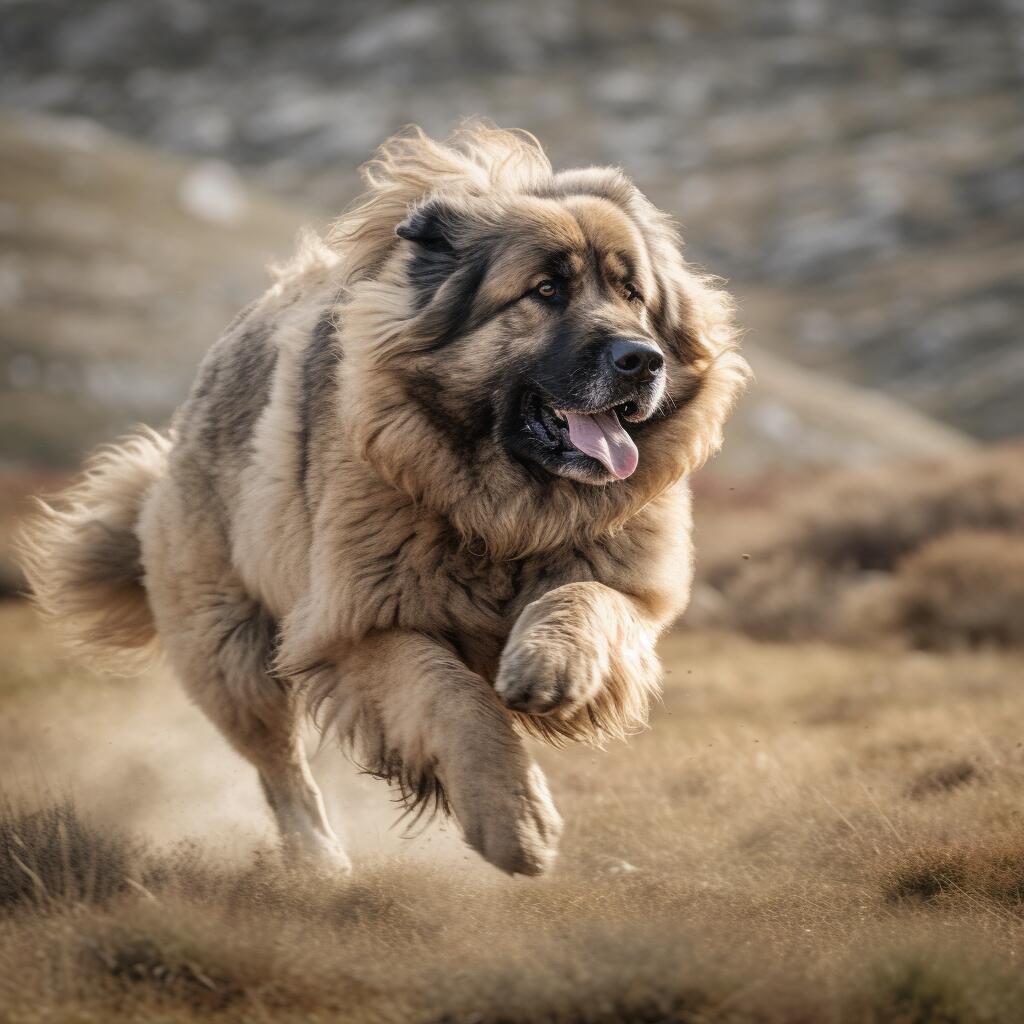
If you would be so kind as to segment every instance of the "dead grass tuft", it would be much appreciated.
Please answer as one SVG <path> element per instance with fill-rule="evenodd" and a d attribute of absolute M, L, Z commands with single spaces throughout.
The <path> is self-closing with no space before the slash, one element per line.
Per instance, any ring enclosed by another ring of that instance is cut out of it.
<path fill-rule="evenodd" d="M 115 831 L 98 829 L 82 820 L 70 798 L 32 810 L 18 810 L 11 801 L 0 797 L 0 911 L 8 911 L 25 904 L 47 907 L 57 903 L 79 901 L 102 903 L 131 886 L 130 876 L 139 870 L 142 848 L 138 842 Z"/>
<path fill-rule="evenodd" d="M 1008 534 L 991 531 L 957 531 L 930 542 L 909 556 L 899 565 L 893 598 L 893 618 L 895 623 L 917 646 L 938 649 L 967 645 L 1024 646 L 1024 534 Z"/>
<path fill-rule="evenodd" d="M 890 872 L 883 883 L 883 892 L 887 900 L 895 903 L 929 901 L 949 893 L 961 891 L 967 872 L 967 858 L 965 852 L 959 849 L 941 849 L 915 851 L 908 856 L 906 862 Z"/>
<path fill-rule="evenodd" d="M 981 839 L 972 844 L 926 847 L 912 851 L 900 865 L 887 874 L 882 886 L 885 897 L 889 902 L 917 904 L 949 901 L 1018 912 L 1024 907 L 1024 845 L 1004 840 L 996 841 Z"/>
<path fill-rule="evenodd" d="M 1022 991 L 1020 980 L 999 956 L 987 949 L 979 953 L 941 947 L 933 941 L 913 950 L 886 950 L 863 980 L 851 1003 L 849 1019 L 872 1024 L 994 1024 L 1014 1020 Z"/>
<path fill-rule="evenodd" d="M 921 799 L 934 795 L 951 791 L 978 779 L 979 769 L 975 763 L 966 759 L 953 759 L 930 767 L 919 773 L 907 791 L 913 799 Z"/>
<path fill-rule="evenodd" d="M 208 905 L 164 897 L 142 904 L 124 904 L 105 917 L 79 919 L 78 935 L 67 944 L 80 984 L 90 993 L 93 1001 L 121 1006 L 132 1005 L 175 1011 L 187 1017 L 196 1014 L 228 1015 L 233 1019 L 250 1020 L 250 1014 L 286 1010 L 297 1015 L 312 1008 L 335 1012 L 347 1004 L 351 1008 L 380 995 L 380 991 L 355 979 L 338 962 L 328 971 L 325 958 L 314 949 L 302 950 L 301 935 L 293 928 L 257 914 L 230 913 L 220 901 Z"/>
<path fill-rule="evenodd" d="M 99 971 L 106 974 L 119 986 L 125 989 L 139 988 L 146 990 L 146 996 L 158 1002 L 167 1001 L 182 1004 L 196 1011 L 223 1010 L 243 997 L 244 989 L 230 973 L 222 972 L 202 961 L 197 951 L 177 941 L 159 941 L 151 934 L 142 934 L 137 927 L 130 929 L 112 929 L 106 934 L 86 940 L 84 973 Z"/>

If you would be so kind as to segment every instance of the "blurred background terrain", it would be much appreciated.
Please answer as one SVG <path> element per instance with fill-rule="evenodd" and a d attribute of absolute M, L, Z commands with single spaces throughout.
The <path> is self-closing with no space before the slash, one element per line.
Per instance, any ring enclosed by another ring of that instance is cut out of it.
<path fill-rule="evenodd" d="M 298 224 L 323 224 L 358 193 L 357 167 L 383 138 L 409 121 L 442 135 L 468 115 L 534 131 L 558 165 L 618 163 L 682 223 L 691 259 L 728 278 L 739 297 L 761 385 L 747 401 L 724 460 L 749 473 L 781 460 L 862 461 L 885 451 L 930 452 L 963 438 L 1000 439 L 1024 432 L 1022 319 L 1024 259 L 1024 13 L 1014 0 L 967 0 L 843 3 L 838 0 L 671 0 L 597 4 L 574 0 L 373 2 L 133 0 L 6 2 L 0 27 L 3 167 L 0 182 L 0 377 L 4 460 L 74 463 L 83 449 L 138 417 L 165 418 L 187 386 L 195 361 L 235 310 L 260 289 L 262 263 L 288 252 Z M 893 398 L 885 404 L 837 382 Z M 899 430 L 880 424 L 890 410 Z"/>
<path fill-rule="evenodd" d="M 1021 712 L 1024 635 L 1024 5 L 1018 0 L 773 0 L 519 0 L 289 0 L 0 0 L 0 594 L 21 590 L 7 541 L 31 493 L 60 487 L 88 450 L 139 421 L 164 424 L 219 330 L 264 287 L 266 264 L 288 256 L 301 225 L 323 226 L 359 192 L 357 168 L 383 138 L 410 121 L 439 136 L 472 115 L 535 132 L 557 165 L 617 163 L 682 224 L 689 259 L 730 281 L 757 379 L 729 426 L 724 451 L 696 478 L 699 572 L 692 609 L 664 646 L 667 697 L 650 733 L 609 754 L 541 752 L 569 828 L 562 865 L 551 879 L 522 890 L 469 858 L 449 827 L 400 843 L 385 792 L 325 749 L 315 766 L 362 877 L 315 893 L 271 864 L 270 835 L 253 776 L 157 668 L 143 680 L 108 682 L 56 653 L 48 633 L 16 599 L 0 607 L 0 1020 L 140 1019 L 486 1021 L 990 1022 L 1019 1020 L 1024 929 Z M 65 785 L 80 810 L 45 795 Z M 166 852 L 183 835 L 202 844 Z"/>

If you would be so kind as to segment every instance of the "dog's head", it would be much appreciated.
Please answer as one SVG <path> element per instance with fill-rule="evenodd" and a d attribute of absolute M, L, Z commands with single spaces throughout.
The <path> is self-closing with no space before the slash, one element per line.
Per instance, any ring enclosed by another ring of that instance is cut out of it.
<path fill-rule="evenodd" d="M 473 418 L 469 434 L 487 427 L 511 458 L 535 464 L 547 472 L 590 484 L 605 484 L 630 477 L 638 466 L 644 424 L 678 406 L 682 390 L 693 386 L 684 343 L 658 329 L 665 285 L 657 278 L 642 231 L 614 201 L 592 194 L 506 196 L 476 200 L 429 199 L 397 227 L 397 235 L 408 243 L 406 276 L 419 308 L 416 328 L 428 352 L 418 361 L 420 372 L 452 395 Z"/>
<path fill-rule="evenodd" d="M 418 470 L 437 473 L 437 448 L 453 456 L 477 490 L 542 489 L 557 479 L 609 491 L 628 490 L 634 507 L 703 461 L 720 443 L 721 426 L 747 371 L 734 346 L 731 306 L 724 294 L 684 264 L 675 230 L 619 171 L 599 168 L 554 174 L 535 142 L 510 133 L 473 128 L 453 146 L 442 146 L 416 134 L 387 143 L 368 177 L 377 191 L 334 235 L 347 249 L 353 284 L 346 335 L 365 357 L 360 370 L 388 379 L 386 406 L 403 401 L 418 412 L 424 451 L 386 454 L 389 469 L 401 460 L 403 481 Z M 380 449 L 385 428 L 377 419 L 370 448 Z"/>

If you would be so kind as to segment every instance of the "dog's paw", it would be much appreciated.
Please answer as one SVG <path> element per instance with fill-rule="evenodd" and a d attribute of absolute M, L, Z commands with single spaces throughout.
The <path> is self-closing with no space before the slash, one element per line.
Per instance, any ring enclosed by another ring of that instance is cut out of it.
<path fill-rule="evenodd" d="M 544 715 L 559 711 L 575 710 L 590 700 L 600 690 L 603 674 L 600 667 L 590 651 L 581 649 L 568 640 L 535 639 L 528 637 L 522 641 L 505 648 L 495 685 L 498 695 L 508 708 L 525 714 Z"/>
<path fill-rule="evenodd" d="M 556 858 L 558 841 L 562 830 L 562 820 L 552 802 L 544 776 L 536 764 L 529 766 L 524 780 L 515 788 L 495 788 L 488 793 L 486 799 L 459 800 L 456 793 L 451 794 L 466 843 L 490 863 L 507 873 L 534 876 L 547 872 Z"/>
<path fill-rule="evenodd" d="M 303 834 L 293 833 L 283 837 L 282 847 L 286 864 L 296 867 L 306 872 L 310 872 L 325 876 L 344 876 L 352 873 L 352 864 L 340 842 L 335 838 L 313 832 Z"/>
<path fill-rule="evenodd" d="M 540 616 L 536 621 L 519 623 L 512 633 L 503 653 L 495 683 L 496 693 L 507 707 L 521 713 L 537 715 L 574 711 L 593 699 L 601 689 L 607 672 L 607 658 L 602 656 L 599 644 L 592 638 L 581 636 L 578 630 L 553 625 Z"/>

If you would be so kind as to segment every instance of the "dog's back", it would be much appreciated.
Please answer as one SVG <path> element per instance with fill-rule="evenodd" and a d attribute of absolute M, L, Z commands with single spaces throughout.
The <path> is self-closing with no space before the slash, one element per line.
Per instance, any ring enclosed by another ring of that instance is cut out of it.
<path fill-rule="evenodd" d="M 324 446 L 337 442 L 337 380 L 342 354 L 335 326 L 335 307 L 341 290 L 336 255 L 314 238 L 306 237 L 295 260 L 279 271 L 276 283 L 234 321 L 204 360 L 189 396 L 174 418 L 175 442 L 166 490 L 173 490 L 185 513 L 148 532 L 208 530 L 214 520 L 228 560 L 249 594 L 277 618 L 284 614 L 299 596 L 308 565 L 312 516 L 315 512 L 320 474 L 324 473 Z M 158 493 L 145 517 L 160 519 Z M 157 572 L 155 554 L 146 569 Z"/>
<path fill-rule="evenodd" d="M 277 282 L 263 297 L 239 314 L 207 354 L 188 397 L 165 434 L 145 428 L 97 452 L 76 484 L 55 498 L 41 502 L 16 537 L 18 554 L 36 604 L 81 654 L 110 668 L 132 667 L 155 648 L 156 630 L 146 592 L 146 575 L 159 567 L 145 564 L 140 528 L 145 507 L 159 489 L 175 489 L 193 515 L 216 524 L 226 550 L 253 578 L 284 531 L 301 551 L 307 508 L 301 494 L 308 482 L 309 449 L 316 441 L 316 418 L 327 413 L 324 402 L 335 352 L 327 347 L 321 321 L 328 322 L 338 286 L 326 280 L 331 262 L 326 249 L 305 238 L 297 258 L 279 273 Z M 262 441 L 256 437 L 261 418 L 267 420 Z"/>

